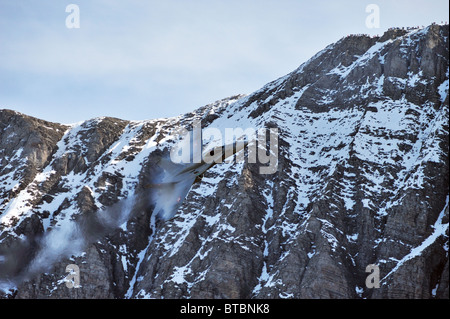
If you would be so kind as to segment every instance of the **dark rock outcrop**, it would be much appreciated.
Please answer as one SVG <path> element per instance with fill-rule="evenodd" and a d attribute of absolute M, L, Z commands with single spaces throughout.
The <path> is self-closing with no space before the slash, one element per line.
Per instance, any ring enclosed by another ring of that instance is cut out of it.
<path fill-rule="evenodd" d="M 448 298 L 448 231 L 449 165 L 448 88 L 449 84 L 448 25 L 432 25 L 423 29 L 391 29 L 381 37 L 349 36 L 327 47 L 293 72 L 268 84 L 253 94 L 224 99 L 177 118 L 133 122 L 110 118 L 100 118 L 69 126 L 50 123 L 7 110 L 0 111 L 0 288 L 5 298 Z M 262 163 L 240 162 L 221 163 L 206 172 L 200 183 L 194 184 L 174 219 L 163 223 L 152 218 L 156 200 L 146 186 L 159 174 L 158 160 L 167 155 L 177 139 L 176 128 L 191 128 L 195 120 L 201 120 L 204 128 L 278 128 L 278 157 L 274 174 L 260 174 Z M 371 264 L 380 267 L 380 288 L 366 287 L 366 267 Z M 79 266 L 80 288 L 67 288 L 67 264 Z"/>

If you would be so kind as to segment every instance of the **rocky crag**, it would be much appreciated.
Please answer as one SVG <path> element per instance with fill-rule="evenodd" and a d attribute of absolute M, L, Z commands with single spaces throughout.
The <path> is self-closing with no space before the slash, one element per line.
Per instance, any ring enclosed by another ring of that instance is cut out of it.
<path fill-rule="evenodd" d="M 449 186 L 449 96 L 449 25 L 432 25 L 421 29 L 391 29 L 381 37 L 349 36 L 327 47 L 291 73 L 246 96 L 240 95 L 221 100 L 179 117 L 136 122 L 104 117 L 69 125 L 51 123 L 8 110 L 0 110 L 0 295 L 4 298 L 449 298 L 448 218 Z M 172 220 L 159 222 L 152 219 L 155 204 L 149 200 L 148 182 L 158 173 L 158 159 L 168 154 L 177 137 L 172 128 L 181 127 L 189 129 L 199 119 L 204 128 L 276 128 L 278 132 L 278 160 L 275 174 L 260 174 L 261 164 L 247 161 L 222 163 L 207 171 L 201 182 L 194 184 Z M 367 286 L 368 264 L 379 268 L 379 288 Z M 79 286 L 69 287 L 67 265 L 79 267 Z"/>

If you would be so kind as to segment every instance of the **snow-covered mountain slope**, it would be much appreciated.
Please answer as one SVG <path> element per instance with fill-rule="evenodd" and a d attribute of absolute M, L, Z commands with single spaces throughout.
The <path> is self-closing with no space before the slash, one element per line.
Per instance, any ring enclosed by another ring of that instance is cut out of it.
<path fill-rule="evenodd" d="M 222 100 L 176 118 L 133 122 L 110 118 L 101 118 L 70 125 L 49 123 L 7 110 L 0 111 L 1 136 L 0 185 L 0 284 L 5 296 L 20 298 L 325 298 L 448 298 L 448 88 L 449 84 L 448 25 L 432 25 L 422 29 L 391 29 L 381 37 L 349 36 L 327 47 L 291 73 L 246 96 L 237 96 Z M 262 163 L 245 161 L 220 163 L 208 170 L 200 182 L 194 184 L 172 220 L 164 222 L 153 219 L 155 206 L 175 199 L 155 197 L 146 185 L 158 182 L 161 171 L 158 160 L 168 156 L 182 127 L 190 130 L 199 119 L 204 130 L 248 129 L 252 130 L 276 128 L 279 133 L 275 174 L 261 174 Z M 80 267 L 80 288 L 66 288 L 66 267 L 69 263 Z M 376 264 L 380 270 L 380 288 L 366 288 L 366 266 Z"/>

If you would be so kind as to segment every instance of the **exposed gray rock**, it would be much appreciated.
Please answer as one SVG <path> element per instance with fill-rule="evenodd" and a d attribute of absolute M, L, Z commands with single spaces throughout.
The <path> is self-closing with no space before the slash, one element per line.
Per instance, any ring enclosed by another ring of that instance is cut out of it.
<path fill-rule="evenodd" d="M 449 130 L 448 123 L 448 26 L 432 25 L 423 29 L 391 29 L 381 37 L 350 36 L 330 45 L 296 70 L 247 96 L 239 95 L 210 104 L 177 118 L 133 122 L 110 118 L 93 119 L 71 127 L 50 123 L 8 110 L 0 110 L 0 144 L 0 287 L 5 298 L 366 298 L 448 298 L 448 167 Z M 278 128 L 278 159 L 275 174 L 260 174 L 261 163 L 235 162 L 218 164 L 206 172 L 200 183 L 194 184 L 173 219 L 166 222 L 154 220 L 155 196 L 151 186 L 161 175 L 160 158 L 167 156 L 177 139 L 176 129 L 191 129 L 195 120 L 201 120 L 204 128 Z M 366 268 L 371 263 L 380 268 L 380 288 L 366 288 Z M 68 288 L 66 265 L 78 265 L 80 272 L 80 288 Z"/>

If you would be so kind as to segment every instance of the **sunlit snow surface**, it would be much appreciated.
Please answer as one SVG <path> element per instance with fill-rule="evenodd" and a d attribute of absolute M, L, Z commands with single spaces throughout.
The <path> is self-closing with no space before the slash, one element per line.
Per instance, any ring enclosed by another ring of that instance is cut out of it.
<path fill-rule="evenodd" d="M 219 114 L 218 118 L 204 128 L 260 128 L 275 120 L 284 144 L 281 154 L 291 162 L 292 186 L 287 193 L 281 212 L 277 212 L 278 220 L 274 222 L 274 184 L 269 177 L 260 190 L 267 208 L 259 228 L 264 236 L 272 232 L 281 232 L 286 247 L 295 242 L 300 234 L 308 231 L 310 220 L 310 203 L 324 194 L 326 185 L 340 165 L 344 166 L 343 178 L 335 182 L 340 192 L 331 196 L 330 217 L 342 205 L 351 217 L 355 206 L 356 176 L 347 160 L 353 156 L 370 165 L 358 173 L 367 181 L 359 190 L 363 196 L 362 207 L 374 210 L 375 218 L 383 218 L 392 207 L 401 204 L 402 199 L 391 196 L 403 189 L 420 189 L 424 187 L 424 163 L 440 162 L 444 155 L 438 143 L 438 135 L 448 123 L 448 104 L 436 109 L 430 104 L 416 105 L 403 98 L 394 100 L 384 96 L 383 84 L 387 79 L 397 85 L 414 87 L 427 81 L 422 74 L 410 74 L 408 79 L 375 77 L 360 88 L 359 94 L 364 97 L 375 96 L 380 98 L 367 106 L 342 109 L 332 108 L 323 113 L 317 113 L 297 103 L 312 83 L 293 89 L 293 94 L 279 100 L 260 116 L 252 118 L 247 115 L 263 104 L 272 101 L 276 92 L 262 101 L 249 102 L 253 95 L 211 105 L 200 114 L 194 114 L 184 120 L 189 122 L 210 114 Z M 32 265 L 40 269 L 64 255 L 81 254 L 85 244 L 72 217 L 78 216 L 78 210 L 72 206 L 62 210 L 58 216 L 52 216 L 65 200 L 74 202 L 78 193 L 85 187 L 91 192 L 101 220 L 113 227 L 121 227 L 125 231 L 142 168 L 154 150 L 172 147 L 176 136 L 164 135 L 183 120 L 181 116 L 173 119 L 130 122 L 115 141 L 96 163 L 85 162 L 92 165 L 93 169 L 79 173 L 69 172 L 63 179 L 63 185 L 67 192 L 55 194 L 52 200 L 33 207 L 29 202 L 38 194 L 37 186 L 53 176 L 55 160 L 76 151 L 84 154 L 88 151 L 78 136 L 101 118 L 71 125 L 60 142 L 51 162 L 39 173 L 29 185 L 10 201 L 3 199 L 0 204 L 2 231 L 16 237 L 12 221 L 21 221 L 33 214 L 49 211 L 51 215 L 41 219 L 46 233 L 40 250 Z M 154 203 L 154 215 L 159 214 L 164 219 L 175 218 L 166 223 L 165 233 L 158 233 L 157 241 L 153 236 L 147 247 L 138 253 L 135 273 L 126 297 L 153 298 L 152 291 L 134 291 L 133 285 L 143 279 L 138 276 L 140 268 L 151 256 L 148 250 L 150 245 L 159 251 L 161 256 L 169 258 L 179 254 L 192 227 L 201 221 L 205 228 L 204 236 L 198 237 L 200 249 L 183 265 L 176 265 L 165 283 L 185 284 L 188 291 L 207 276 L 209 267 L 196 274 L 190 268 L 195 261 L 204 260 L 209 253 L 208 244 L 213 242 L 238 243 L 243 250 L 256 250 L 256 239 L 238 233 L 227 217 L 236 210 L 237 204 L 231 200 L 221 199 L 215 212 L 205 212 L 202 205 L 206 199 L 215 199 L 218 184 L 235 185 L 244 168 L 243 163 L 230 163 L 217 165 L 210 169 L 201 182 L 192 186 L 195 176 L 189 176 L 174 184 L 174 174 L 166 172 L 155 182 L 167 185 L 148 192 L 149 200 Z M 102 205 L 98 198 L 112 185 L 107 182 L 101 186 L 96 182 L 106 173 L 121 177 L 122 185 L 119 197 L 122 207 L 118 219 L 113 222 L 108 220 L 108 208 Z M 385 57 L 381 52 L 391 41 L 376 44 L 347 67 L 339 65 L 327 73 L 339 77 L 340 81 L 346 81 L 354 69 L 373 59 L 384 62 Z M 329 244 L 332 251 L 342 247 L 341 237 L 350 242 L 356 242 L 361 234 L 346 234 L 330 220 L 321 219 L 321 235 Z M 418 255 L 444 233 L 449 224 L 442 224 L 442 212 L 435 224 L 434 232 L 397 263 L 383 279 L 384 281 L 404 263 Z M 251 290 L 255 296 L 263 289 L 276 286 L 283 287 L 283 279 L 278 274 L 276 266 L 265 261 L 256 286 Z M 2 191 L 17 188 L 20 178 L 14 170 L 0 177 Z M 294 72 L 268 84 L 255 94 L 281 87 L 294 75 L 303 71 L 309 61 Z M 323 91 L 318 104 L 329 105 L 335 99 L 336 91 Z M 403 45 L 410 45 L 425 29 L 410 31 L 402 39 Z M 447 98 L 449 81 L 447 69 L 447 80 L 439 86 L 438 91 L 441 103 Z M 143 141 L 139 138 L 148 125 L 155 126 L 155 134 Z M 314 61 L 334 48 L 333 44 L 315 55 L 310 61 Z M 294 252 L 287 249 L 276 263 L 281 264 Z M 270 255 L 270 243 L 264 238 L 263 257 Z M 183 200 L 187 195 L 191 202 L 190 209 L 183 209 Z M 129 266 L 127 255 L 122 254 L 121 261 L 125 269 Z M 381 167 L 391 167 L 396 175 L 386 174 Z M 307 258 L 315 258 L 314 242 Z M 287 216 L 287 206 L 294 207 L 293 216 Z M 279 298 L 288 298 L 294 296 L 286 290 Z M 416 136 L 415 141 L 405 140 L 406 135 Z M 20 158 L 20 148 L 13 157 Z M 355 291 L 360 294 L 362 287 L 355 287 Z M 120 252 L 127 253 L 127 247 L 122 247 Z M 125 155 L 134 155 L 126 161 Z M 373 244 L 375 249 L 381 240 Z M 349 254 L 351 261 L 356 257 Z"/>

